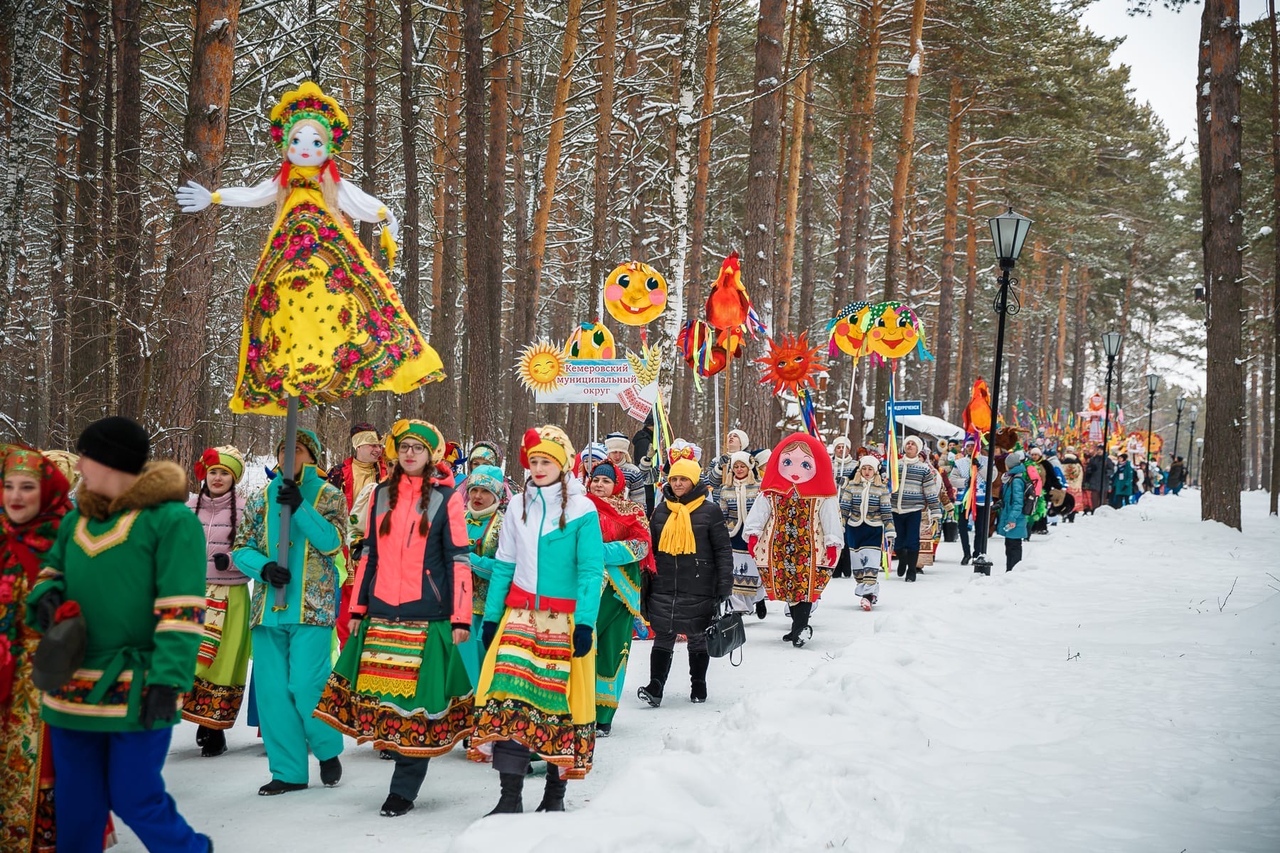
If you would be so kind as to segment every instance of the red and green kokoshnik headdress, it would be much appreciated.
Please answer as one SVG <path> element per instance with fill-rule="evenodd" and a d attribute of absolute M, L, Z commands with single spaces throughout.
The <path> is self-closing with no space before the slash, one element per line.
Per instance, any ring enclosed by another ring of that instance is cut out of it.
<path fill-rule="evenodd" d="M 350 125 L 349 118 L 335 100 L 324 94 L 316 84 L 306 81 L 296 90 L 285 93 L 281 100 L 270 112 L 270 134 L 273 144 L 282 151 L 286 149 L 292 128 L 297 122 L 307 118 L 313 120 L 327 129 L 329 136 L 327 148 L 331 158 L 342 150 Z"/>

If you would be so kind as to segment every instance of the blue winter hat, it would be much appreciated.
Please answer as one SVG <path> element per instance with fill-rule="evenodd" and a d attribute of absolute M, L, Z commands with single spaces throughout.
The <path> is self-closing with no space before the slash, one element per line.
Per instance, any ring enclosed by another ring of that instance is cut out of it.
<path fill-rule="evenodd" d="M 473 468 L 466 478 L 465 484 L 468 490 L 472 488 L 481 488 L 491 492 L 501 500 L 505 494 L 505 482 L 501 469 L 491 465 L 483 465 Z"/>

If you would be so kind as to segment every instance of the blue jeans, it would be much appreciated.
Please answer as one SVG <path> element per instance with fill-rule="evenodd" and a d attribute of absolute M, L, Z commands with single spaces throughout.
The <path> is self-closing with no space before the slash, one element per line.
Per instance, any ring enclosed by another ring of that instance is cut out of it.
<path fill-rule="evenodd" d="M 211 846 L 208 837 L 196 833 L 177 811 L 175 802 L 166 790 L 162 774 L 171 739 L 172 727 L 142 732 L 88 732 L 49 726 L 55 773 L 57 849 L 60 853 L 101 853 L 108 813 L 113 811 L 139 838 L 150 853 L 206 853 Z"/>

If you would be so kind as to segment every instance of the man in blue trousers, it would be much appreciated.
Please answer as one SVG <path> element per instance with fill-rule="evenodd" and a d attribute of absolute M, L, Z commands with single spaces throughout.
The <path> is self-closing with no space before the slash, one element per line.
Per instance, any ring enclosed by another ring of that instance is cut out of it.
<path fill-rule="evenodd" d="M 332 668 L 332 653 L 341 583 L 338 565 L 346 536 L 347 510 L 343 494 L 320 477 L 315 467 L 322 454 L 318 438 L 311 430 L 298 429 L 295 471 L 283 472 L 247 502 L 233 555 L 236 566 L 255 581 L 251 614 L 255 692 L 258 714 L 272 779 L 258 790 L 260 795 L 271 796 L 306 789 L 309 782 L 308 751 L 320 761 L 320 781 L 329 788 L 338 784 L 342 774 L 339 756 L 343 748 L 342 734 L 312 716 Z M 293 509 L 287 569 L 276 562 L 279 506 L 287 504 Z M 285 606 L 277 609 L 275 589 L 283 587 Z M 276 452 L 283 466 L 283 441 Z"/>

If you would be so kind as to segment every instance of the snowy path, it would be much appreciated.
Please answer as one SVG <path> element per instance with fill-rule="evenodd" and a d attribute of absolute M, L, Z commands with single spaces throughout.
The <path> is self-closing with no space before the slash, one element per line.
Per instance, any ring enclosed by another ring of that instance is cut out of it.
<path fill-rule="evenodd" d="M 497 775 L 454 754 L 434 761 L 416 810 L 394 821 L 377 815 L 392 768 L 366 747 L 348 748 L 342 786 L 267 799 L 255 794 L 268 777 L 260 743 L 244 725 L 231 732 L 231 752 L 215 760 L 200 759 L 191 725 L 179 727 L 165 775 L 183 813 L 223 851 L 381 848 L 420 851 L 814 851 L 828 849 L 871 851 L 1280 851 L 1280 579 L 1280 523 L 1265 516 L 1265 495 L 1245 495 L 1245 535 L 1199 522 L 1196 492 L 1177 498 L 1145 498 L 1140 506 L 1087 518 L 1030 543 L 1024 563 L 1012 574 L 977 580 L 959 561 L 959 545 L 943 545 L 938 565 L 912 587 L 890 579 L 874 614 L 855 609 L 852 580 L 834 580 L 814 617 L 815 638 L 800 651 L 779 640 L 787 625 L 777 604 L 765 622 L 750 621 L 744 666 L 713 662 L 706 706 L 688 703 L 684 650 L 678 649 L 665 707 L 654 710 L 625 699 L 611 738 L 599 742 L 592 776 L 569 787 L 570 813 L 474 821 L 497 801 Z M 627 693 L 648 679 L 648 643 L 635 644 Z M 525 787 L 527 808 L 539 801 L 541 778 Z M 125 829 L 120 853 L 143 849 Z"/>

